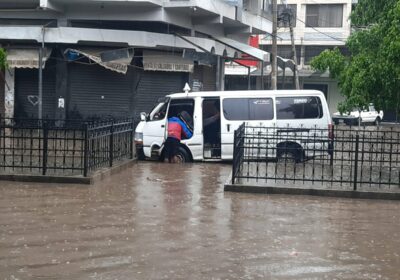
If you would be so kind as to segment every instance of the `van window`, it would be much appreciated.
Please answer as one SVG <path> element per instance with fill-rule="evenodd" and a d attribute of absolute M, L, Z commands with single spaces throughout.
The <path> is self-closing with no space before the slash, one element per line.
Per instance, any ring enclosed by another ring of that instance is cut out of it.
<path fill-rule="evenodd" d="M 171 99 L 169 108 L 168 113 L 168 118 L 173 117 L 177 117 L 182 111 L 186 111 L 189 115 L 193 116 L 194 108 L 194 100 L 192 99 L 187 98 L 185 99 Z"/>
<path fill-rule="evenodd" d="M 276 99 L 277 119 L 285 120 L 290 119 L 317 119 L 323 117 L 323 111 L 321 102 L 319 97 L 280 97 Z"/>
<path fill-rule="evenodd" d="M 224 117 L 228 120 L 272 120 L 274 115 L 273 106 L 273 102 L 271 98 L 228 98 L 223 100 L 223 107 Z"/>
<path fill-rule="evenodd" d="M 163 120 L 165 118 L 167 109 L 168 107 L 168 103 L 164 103 L 162 106 L 157 109 L 158 105 L 151 111 L 150 118 L 151 121 Z"/>

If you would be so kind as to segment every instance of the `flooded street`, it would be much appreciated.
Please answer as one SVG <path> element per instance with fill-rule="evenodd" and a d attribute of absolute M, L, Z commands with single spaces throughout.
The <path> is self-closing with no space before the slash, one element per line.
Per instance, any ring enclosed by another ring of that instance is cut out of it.
<path fill-rule="evenodd" d="M 400 201 L 359 200 L 297 196 L 290 196 L 224 193 L 223 186 L 231 170 L 230 164 L 203 164 L 173 165 L 151 162 L 140 162 L 133 167 L 92 186 L 72 185 L 0 182 L 0 279 L 400 279 Z"/>

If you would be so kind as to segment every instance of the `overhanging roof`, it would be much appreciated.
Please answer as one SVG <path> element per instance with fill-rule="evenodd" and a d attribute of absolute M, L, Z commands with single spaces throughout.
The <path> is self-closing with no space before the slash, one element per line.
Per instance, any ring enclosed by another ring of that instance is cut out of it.
<path fill-rule="evenodd" d="M 218 36 L 215 40 L 220 42 L 235 49 L 252 57 L 260 61 L 267 62 L 271 61 L 270 60 L 270 53 L 266 52 L 262 50 L 243 43 L 237 41 L 229 38 L 219 37 Z"/>
<path fill-rule="evenodd" d="M 105 68 L 119 73 L 126 74 L 126 73 L 131 62 L 133 57 L 131 54 L 129 58 L 127 58 L 115 60 L 108 62 L 103 62 L 100 56 L 102 52 L 106 51 L 109 49 L 95 48 L 71 48 L 64 51 L 67 52 L 74 52 L 78 54 L 82 55 L 88 58 L 97 64 L 101 65 Z"/>

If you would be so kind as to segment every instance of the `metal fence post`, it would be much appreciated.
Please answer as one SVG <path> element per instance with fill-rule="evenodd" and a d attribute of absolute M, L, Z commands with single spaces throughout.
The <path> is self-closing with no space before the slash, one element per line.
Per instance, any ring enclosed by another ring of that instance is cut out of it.
<path fill-rule="evenodd" d="M 89 148 L 88 130 L 88 125 L 89 124 L 85 123 L 84 128 L 84 158 L 83 175 L 85 177 L 87 177 L 88 173 L 88 157 L 89 151 L 88 146 Z"/>
<path fill-rule="evenodd" d="M 238 132 L 240 129 L 239 127 L 238 130 L 234 131 L 234 137 L 233 152 L 233 156 L 232 173 L 232 186 L 235 182 L 236 164 L 236 160 L 238 156 L 237 153 L 238 153 L 237 148 L 237 144 Z"/>
<path fill-rule="evenodd" d="M 48 151 L 48 130 L 46 121 L 44 121 L 42 120 L 43 139 L 43 143 L 42 158 L 42 175 L 46 175 L 47 171 L 47 167 Z"/>
<path fill-rule="evenodd" d="M 332 135 L 331 138 L 332 136 L 330 143 L 331 141 L 330 146 L 332 147 L 328 147 L 331 149 L 330 158 L 330 165 L 332 168 L 334 161 L 334 144 L 335 130 L 335 126 L 332 126 L 332 132 L 331 130 Z"/>
<path fill-rule="evenodd" d="M 134 142 L 133 144 L 134 140 L 134 120 L 131 120 L 131 129 L 129 143 L 131 144 L 129 145 L 130 151 L 130 159 L 133 159 L 134 157 L 133 148 Z"/>
<path fill-rule="evenodd" d="M 110 134 L 109 151 L 109 167 L 112 167 L 113 165 L 113 159 L 114 153 L 113 155 L 114 137 L 114 122 L 113 120 L 111 126 L 110 130 Z"/>
<path fill-rule="evenodd" d="M 359 134 L 357 134 L 356 137 L 355 158 L 354 164 L 354 175 L 353 190 L 356 191 L 357 189 L 358 171 L 358 163 L 359 145 Z"/>

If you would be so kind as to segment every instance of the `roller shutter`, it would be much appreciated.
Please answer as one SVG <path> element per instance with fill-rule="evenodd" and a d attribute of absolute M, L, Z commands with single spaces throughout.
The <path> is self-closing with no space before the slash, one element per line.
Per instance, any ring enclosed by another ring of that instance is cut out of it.
<path fill-rule="evenodd" d="M 125 75 L 108 70 L 100 66 L 96 65 L 69 64 L 69 89 L 68 118 L 83 118 L 132 117 L 132 111 L 133 95 L 132 92 L 132 82 L 129 74 Z"/>
<path fill-rule="evenodd" d="M 202 91 L 215 91 L 216 89 L 216 67 L 214 66 L 211 67 L 202 65 L 196 65 L 194 69 L 194 72 L 192 78 L 193 80 L 197 80 L 201 82 L 203 86 Z"/>
<path fill-rule="evenodd" d="M 38 89 L 38 69 L 15 69 L 15 116 L 21 118 L 38 118 L 38 107 L 37 103 Z M 54 118 L 56 109 L 55 98 L 55 93 L 56 73 L 52 64 L 48 63 L 43 71 L 43 101 L 42 114 L 44 118 Z"/>
<path fill-rule="evenodd" d="M 139 82 L 136 96 L 135 101 L 135 117 L 138 118 L 140 112 L 148 112 L 152 109 L 159 98 L 169 94 L 174 93 L 182 92 L 183 88 L 189 77 L 188 73 L 171 72 L 142 71 Z"/>
<path fill-rule="evenodd" d="M 216 89 L 216 71 L 215 66 L 212 67 L 202 66 L 203 70 L 203 90 L 206 91 L 215 91 Z"/>

